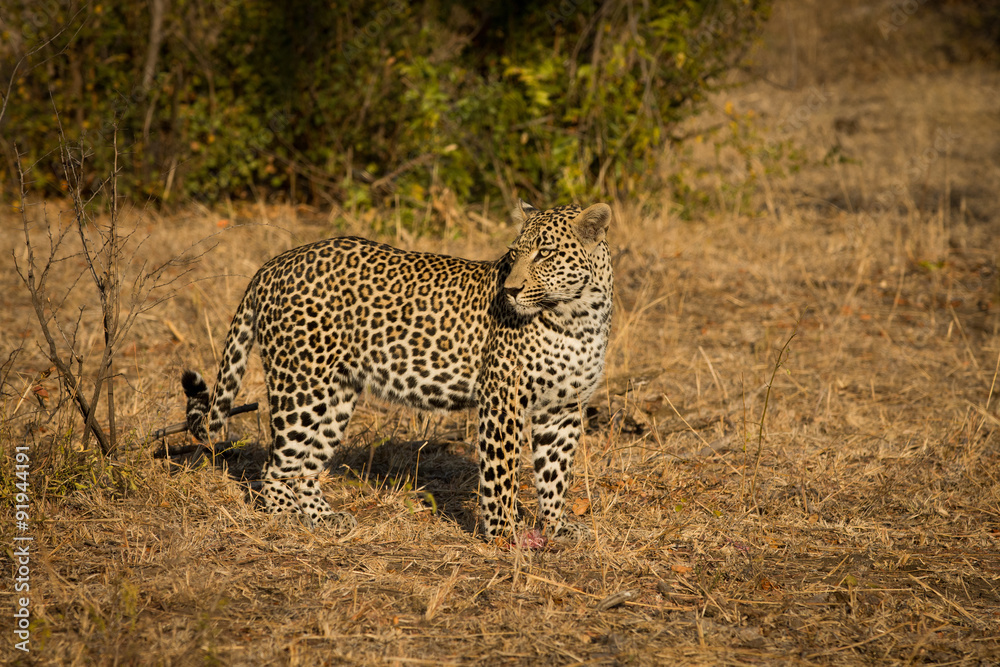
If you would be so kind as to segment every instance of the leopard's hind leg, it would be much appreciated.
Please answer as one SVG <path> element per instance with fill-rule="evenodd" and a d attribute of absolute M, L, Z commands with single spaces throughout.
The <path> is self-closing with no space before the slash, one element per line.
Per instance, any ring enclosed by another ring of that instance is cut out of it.
<path fill-rule="evenodd" d="M 301 512 L 311 524 L 324 523 L 346 530 L 356 525 L 356 520 L 349 514 L 332 510 L 322 494 L 318 477 L 341 445 L 346 427 L 356 404 L 358 391 L 348 383 L 334 380 L 328 382 L 317 380 L 307 389 L 301 388 L 294 393 L 283 391 L 280 383 L 270 392 L 271 420 L 274 437 L 272 452 L 264 470 L 264 483 L 262 491 L 264 508 L 270 512 Z"/>

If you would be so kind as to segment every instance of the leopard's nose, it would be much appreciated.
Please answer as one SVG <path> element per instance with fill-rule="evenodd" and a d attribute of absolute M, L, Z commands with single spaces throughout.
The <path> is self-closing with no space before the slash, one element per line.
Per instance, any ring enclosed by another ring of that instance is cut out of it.
<path fill-rule="evenodd" d="M 514 286 L 504 285 L 504 291 L 507 296 L 511 298 L 516 298 L 521 291 L 523 290 L 523 286 Z"/>

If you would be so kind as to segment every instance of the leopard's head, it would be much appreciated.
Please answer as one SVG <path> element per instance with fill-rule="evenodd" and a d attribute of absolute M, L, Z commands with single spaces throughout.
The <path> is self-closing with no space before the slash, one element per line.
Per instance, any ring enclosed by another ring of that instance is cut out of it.
<path fill-rule="evenodd" d="M 520 200 L 512 218 L 522 224 L 521 232 L 509 248 L 507 259 L 511 267 L 503 286 L 505 297 L 519 314 L 528 315 L 590 297 L 610 296 L 610 268 L 606 237 L 611 218 L 611 208 L 601 202 L 585 209 L 572 205 L 541 211 Z"/>

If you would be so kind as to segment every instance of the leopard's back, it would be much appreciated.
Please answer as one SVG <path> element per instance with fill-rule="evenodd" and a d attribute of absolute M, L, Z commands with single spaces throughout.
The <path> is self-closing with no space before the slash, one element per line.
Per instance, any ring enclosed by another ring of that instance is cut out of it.
<path fill-rule="evenodd" d="M 263 266 L 256 284 L 257 334 L 261 354 L 275 368 L 284 367 L 285 373 L 274 373 L 275 386 L 269 389 L 283 394 L 294 392 L 310 378 L 348 382 L 359 391 L 366 389 L 389 400 L 424 409 L 455 409 L 474 406 L 483 345 L 489 330 L 488 309 L 497 292 L 498 263 L 472 261 L 448 256 L 404 251 L 361 238 L 345 237 L 317 242 L 282 254 Z"/>

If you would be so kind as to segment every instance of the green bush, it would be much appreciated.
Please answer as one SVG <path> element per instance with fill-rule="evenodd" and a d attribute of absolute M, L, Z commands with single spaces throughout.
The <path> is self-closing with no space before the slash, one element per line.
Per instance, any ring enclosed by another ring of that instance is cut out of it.
<path fill-rule="evenodd" d="M 152 4 L 115 0 L 80 5 L 74 0 L 8 0 L 0 16 L 0 63 L 13 83 L 2 122 L 0 177 L 8 184 L 15 175 L 14 144 L 32 170 L 31 188 L 51 196 L 64 187 L 58 162 L 58 109 L 66 139 L 80 146 L 93 174 L 108 174 L 116 128 L 121 157 L 119 189 L 134 197 L 165 201 L 271 196 L 277 193 L 296 201 L 358 205 L 423 202 L 431 188 L 450 191 L 461 201 L 517 194 L 543 202 L 588 199 L 603 195 L 625 195 L 648 182 L 658 155 L 678 121 L 695 110 L 714 79 L 740 58 L 768 8 L 764 0 L 679 1 L 654 3 L 573 1 L 485 3 L 376 1 L 304 2 L 172 0 L 165 9 L 160 47 L 150 56 Z"/>

